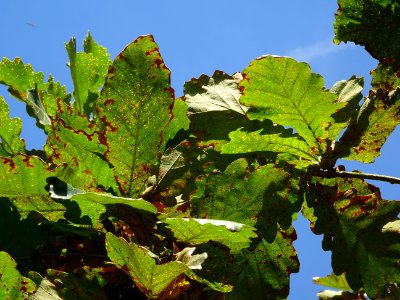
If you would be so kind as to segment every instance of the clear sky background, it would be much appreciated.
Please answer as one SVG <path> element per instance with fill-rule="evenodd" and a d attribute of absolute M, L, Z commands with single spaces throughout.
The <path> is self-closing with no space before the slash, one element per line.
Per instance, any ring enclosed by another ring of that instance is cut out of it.
<path fill-rule="evenodd" d="M 68 57 L 63 45 L 74 35 L 81 50 L 83 39 L 89 31 L 97 42 L 107 48 L 112 59 L 129 43 L 135 40 L 139 35 L 153 34 L 166 64 L 171 70 L 172 85 L 177 96 L 181 96 L 184 82 L 202 74 L 212 75 L 215 69 L 222 70 L 230 74 L 243 70 L 254 59 L 265 54 L 289 56 L 309 63 L 313 72 L 321 74 L 325 79 L 326 87 L 331 87 L 336 81 L 347 79 L 353 74 L 366 77 L 364 95 L 368 92 L 370 84 L 369 71 L 375 68 L 377 64 L 362 47 L 351 44 L 334 45 L 332 41 L 334 16 L 337 6 L 336 0 L 283 0 L 279 1 L 263 0 L 252 1 L 220 0 L 186 1 L 180 0 L 136 1 L 132 0 L 98 1 L 81 0 L 59 1 L 40 0 L 32 1 L 13 0 L 3 2 L 0 14 L 0 57 L 14 58 L 18 56 L 26 63 L 30 63 L 36 71 L 43 71 L 46 78 L 50 73 L 72 93 L 72 83 L 67 65 Z M 312 284 L 312 276 L 325 276 L 331 272 L 330 253 L 321 250 L 322 237 L 313 235 L 309 230 L 307 221 L 301 218 L 295 224 L 299 238 L 295 243 L 301 264 L 300 273 L 292 275 L 289 300 L 316 299 L 316 292 L 324 288 Z M 380 173 L 400 177 L 400 164 L 395 155 L 399 148 L 400 132 L 399 127 L 383 148 L 381 157 L 372 166 L 341 161 L 347 170 L 356 169 L 366 172 Z M 42 148 L 45 138 L 40 130 L 35 129 L 34 121 L 27 116 L 24 105 L 8 95 L 5 86 L 0 86 L 0 93 L 11 106 L 11 115 L 22 117 L 24 124 L 22 135 L 25 139 L 29 148 Z M 400 187 L 377 182 L 372 183 L 382 188 L 383 197 L 387 199 L 399 199 Z"/>

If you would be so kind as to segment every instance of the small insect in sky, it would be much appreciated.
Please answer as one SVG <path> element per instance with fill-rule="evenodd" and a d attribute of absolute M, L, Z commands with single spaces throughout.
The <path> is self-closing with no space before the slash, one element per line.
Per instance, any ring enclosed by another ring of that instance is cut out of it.
<path fill-rule="evenodd" d="M 31 27 L 37 27 L 36 24 L 30 22 L 26 22 L 25 24 Z"/>

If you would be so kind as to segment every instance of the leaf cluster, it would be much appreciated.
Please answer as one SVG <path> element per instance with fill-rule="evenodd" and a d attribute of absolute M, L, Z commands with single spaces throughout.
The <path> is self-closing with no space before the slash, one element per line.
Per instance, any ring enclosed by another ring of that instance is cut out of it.
<path fill-rule="evenodd" d="M 362 97 L 363 79 L 354 76 L 327 89 L 320 75 L 312 73 L 308 65 L 286 57 L 260 56 L 241 72 L 231 75 L 218 70 L 211 76 L 203 75 L 185 83 L 183 97 L 176 98 L 170 84 L 170 73 L 152 36 L 142 36 L 131 43 L 111 62 L 105 48 L 97 44 L 89 34 L 84 41 L 83 52 L 78 52 L 75 39 L 66 44 L 74 89 L 72 94 L 50 76 L 47 80 L 18 58 L 13 61 L 5 58 L 0 62 L 0 83 L 6 85 L 11 95 L 26 104 L 28 113 L 48 137 L 42 150 L 27 150 L 21 135 L 21 119 L 11 119 L 4 99 L 0 97 L 0 215 L 4 225 L 0 230 L 0 299 L 114 299 L 118 298 L 191 299 L 214 299 L 223 295 L 229 299 L 283 299 L 288 296 L 290 274 L 299 271 L 299 263 L 293 243 L 297 236 L 292 224 L 300 211 L 310 222 L 311 230 L 316 234 L 324 234 L 322 248 L 332 252 L 332 275 L 324 279 L 315 279 L 317 283 L 353 291 L 362 298 L 364 292 L 371 298 L 387 297 L 400 282 L 399 202 L 382 199 L 379 190 L 358 176 L 353 176 L 336 163 L 339 158 L 371 163 L 380 154 L 379 150 L 400 121 L 399 79 L 400 71 L 395 49 L 381 49 L 375 32 L 367 31 L 369 24 L 386 13 L 400 26 L 393 14 L 399 9 L 394 1 L 341 1 L 336 20 L 336 42 L 352 40 L 363 45 L 381 63 L 373 73 L 372 87 L 366 98 Z M 355 26 L 363 35 L 349 37 Z M 376 5 L 380 14 L 373 13 Z"/>

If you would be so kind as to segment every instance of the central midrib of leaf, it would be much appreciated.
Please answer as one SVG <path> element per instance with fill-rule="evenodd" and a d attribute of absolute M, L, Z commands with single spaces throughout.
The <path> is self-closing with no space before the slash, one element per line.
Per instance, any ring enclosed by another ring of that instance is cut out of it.
<path fill-rule="evenodd" d="M 129 183 L 128 190 L 128 197 L 132 197 L 132 187 L 134 174 L 136 163 L 137 152 L 139 145 L 139 132 L 141 123 L 141 119 L 142 111 L 144 105 L 144 101 L 143 97 L 140 101 L 139 110 L 137 116 L 137 125 L 135 129 L 134 136 L 133 159 L 132 157 L 132 161 L 131 168 Z"/>

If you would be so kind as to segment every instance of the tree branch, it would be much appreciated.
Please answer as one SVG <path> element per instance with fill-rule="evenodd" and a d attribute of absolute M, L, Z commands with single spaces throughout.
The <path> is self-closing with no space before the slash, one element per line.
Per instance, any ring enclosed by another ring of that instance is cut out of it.
<path fill-rule="evenodd" d="M 390 176 L 375 174 L 366 173 L 358 172 L 338 171 L 336 170 L 325 171 L 319 170 L 316 175 L 317 176 L 327 178 L 333 178 L 337 177 L 344 178 L 353 178 L 366 179 L 383 181 L 388 182 L 392 184 L 400 184 L 400 178 Z"/>

